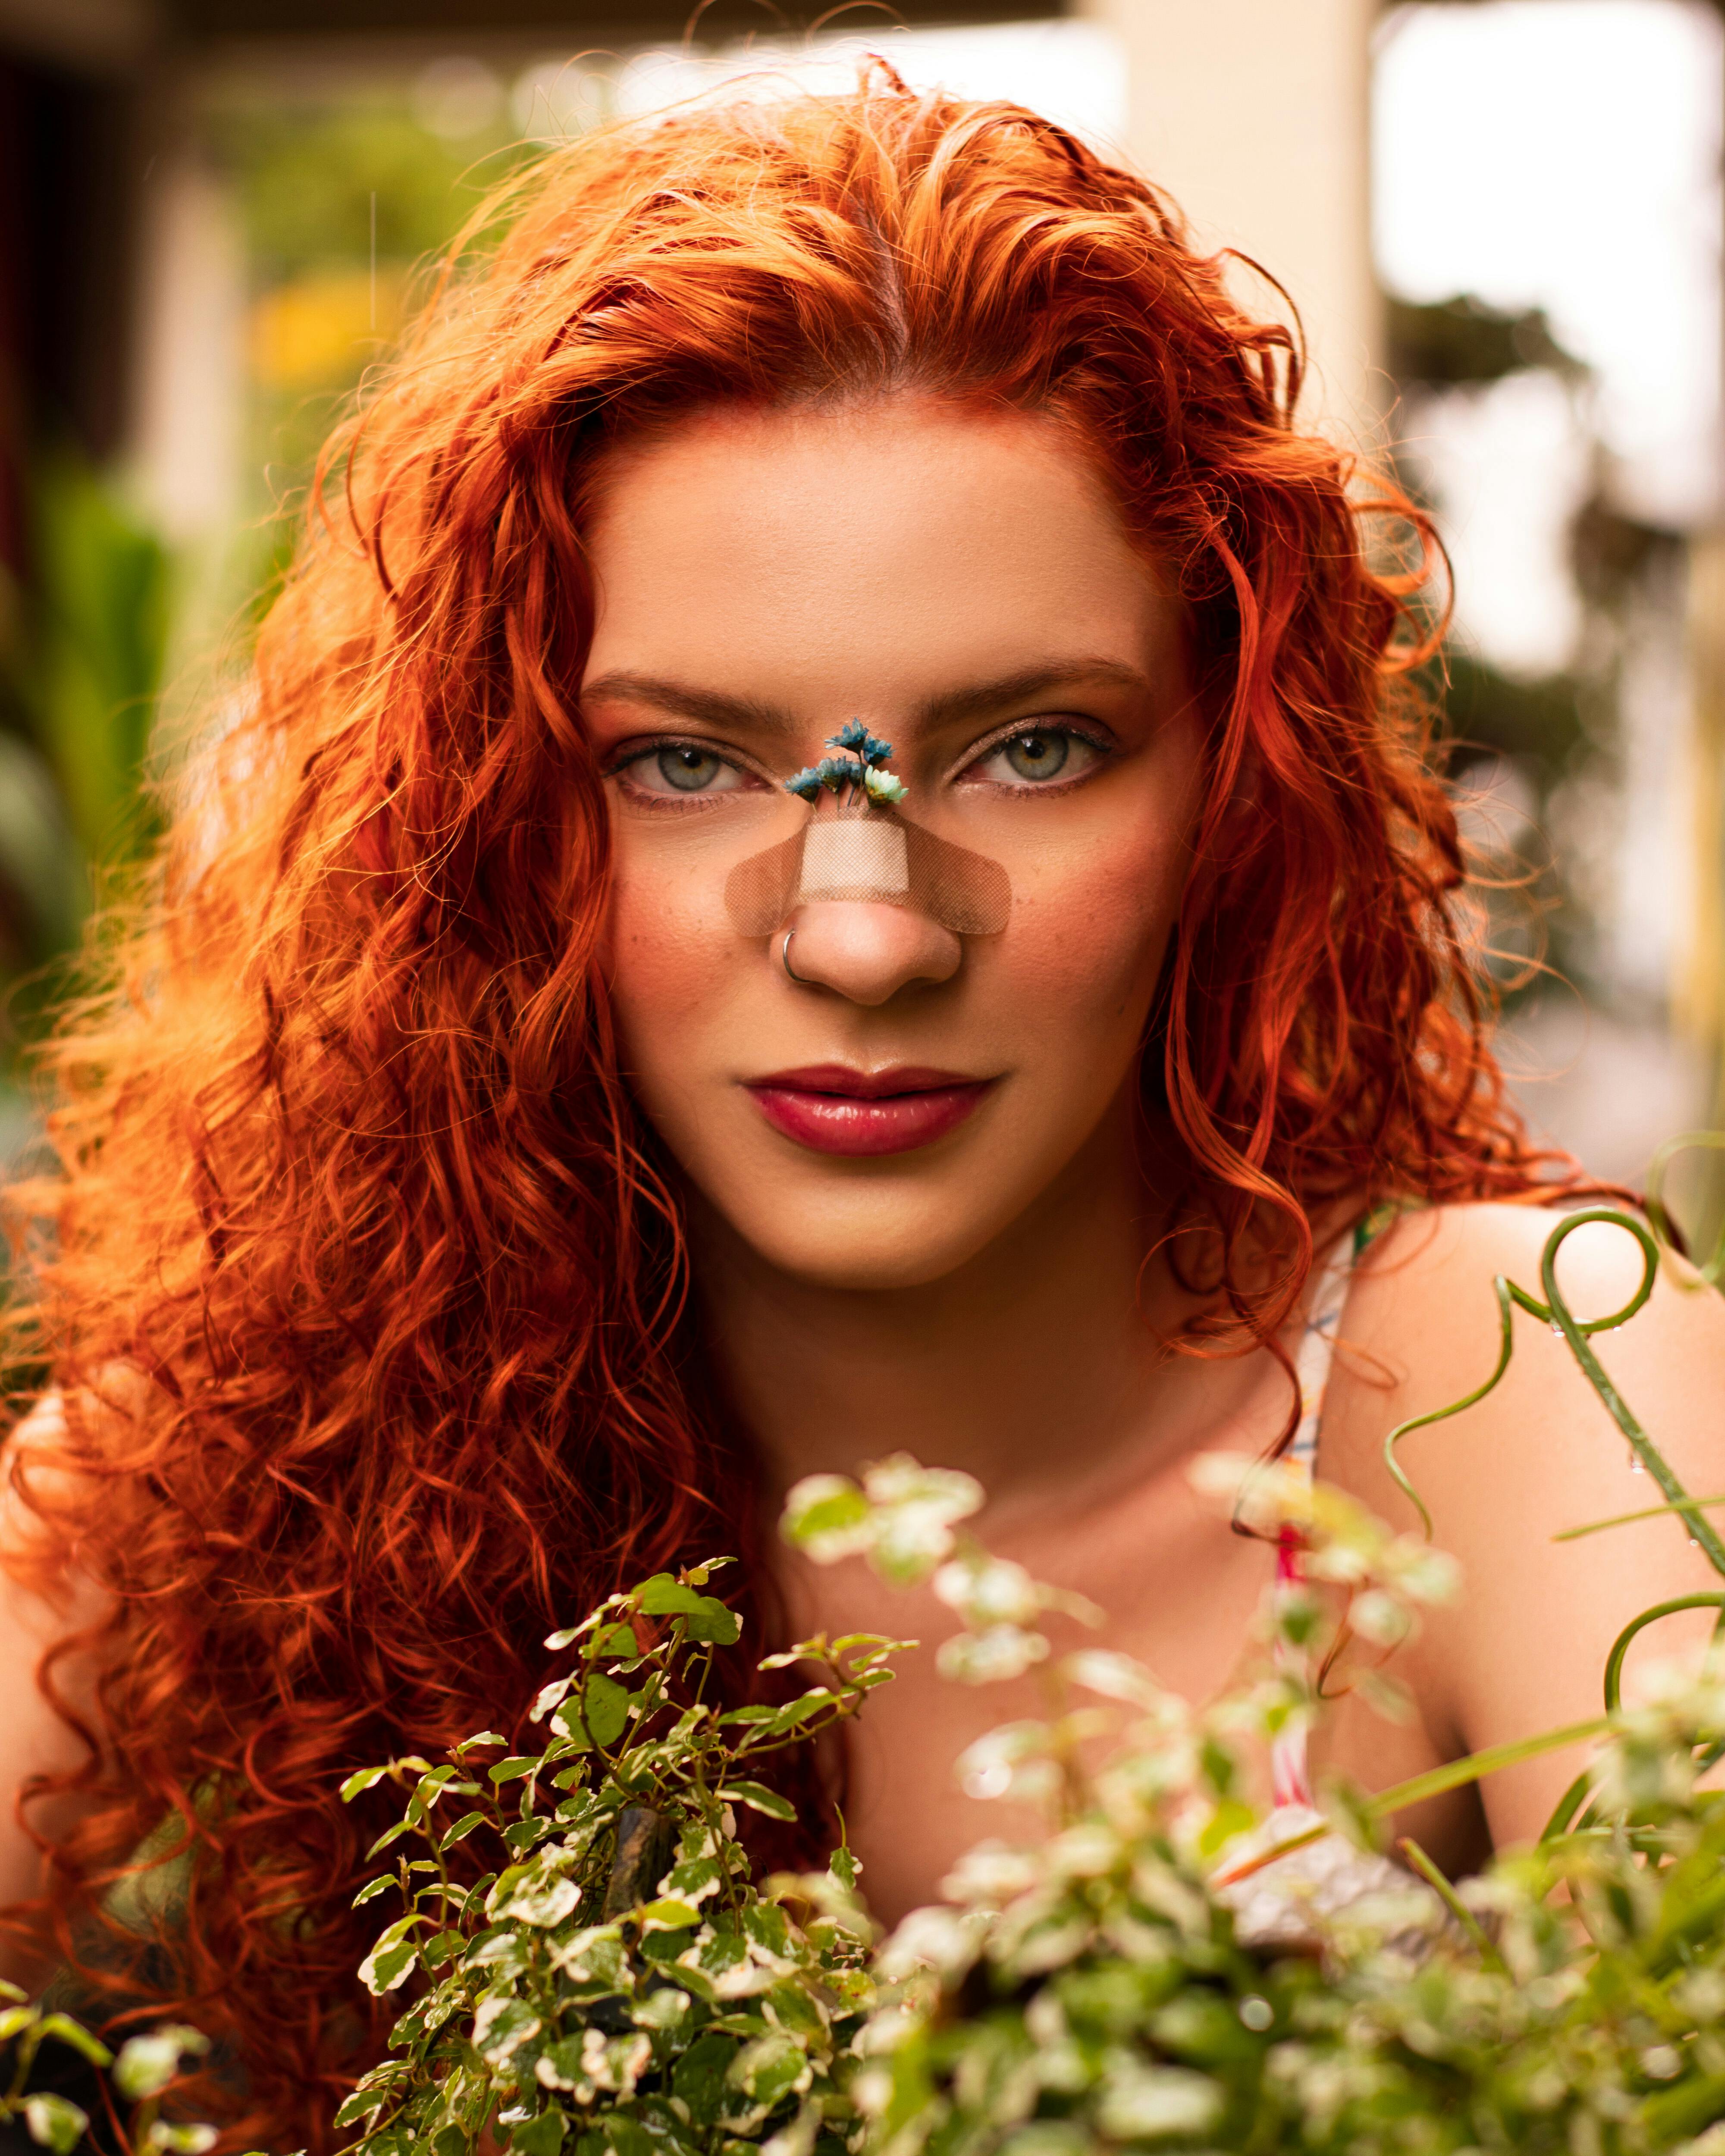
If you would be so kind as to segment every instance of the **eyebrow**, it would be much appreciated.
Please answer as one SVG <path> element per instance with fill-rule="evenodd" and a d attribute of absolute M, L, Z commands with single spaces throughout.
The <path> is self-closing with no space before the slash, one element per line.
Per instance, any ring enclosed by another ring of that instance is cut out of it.
<path fill-rule="evenodd" d="M 1140 670 L 1118 660 L 1097 657 L 1055 661 L 935 696 L 918 704 L 913 716 L 922 726 L 931 727 L 983 717 L 1003 706 L 1081 685 L 1103 683 L 1147 695 L 1153 685 Z M 616 698 L 645 705 L 670 715 L 723 728 L 752 728 L 781 736 L 798 732 L 798 720 L 784 708 L 758 700 L 699 689 L 665 679 L 623 670 L 608 673 L 582 690 L 583 701 Z"/>
<path fill-rule="evenodd" d="M 787 735 L 796 730 L 796 720 L 783 708 L 760 701 L 697 689 L 664 679 L 625 671 L 614 671 L 582 688 L 582 701 L 614 698 L 645 705 L 671 716 L 707 723 L 719 728 L 750 728 Z"/>
<path fill-rule="evenodd" d="M 1048 664 L 933 697 L 917 707 L 916 717 L 928 726 L 984 717 L 999 707 L 1084 685 L 1108 684 L 1147 695 L 1153 685 L 1141 670 L 1121 660 L 1101 658 L 1084 658 Z"/>

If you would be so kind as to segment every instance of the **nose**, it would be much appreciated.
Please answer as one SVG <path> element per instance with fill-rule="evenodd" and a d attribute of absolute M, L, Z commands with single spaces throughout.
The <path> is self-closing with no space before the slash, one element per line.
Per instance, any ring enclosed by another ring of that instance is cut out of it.
<path fill-rule="evenodd" d="M 824 901 L 803 904 L 792 919 L 788 944 L 781 939 L 788 970 L 800 984 L 824 987 L 860 1005 L 879 1006 L 914 981 L 937 984 L 952 978 L 963 959 L 960 937 L 926 915 L 909 908 L 875 901 Z"/>

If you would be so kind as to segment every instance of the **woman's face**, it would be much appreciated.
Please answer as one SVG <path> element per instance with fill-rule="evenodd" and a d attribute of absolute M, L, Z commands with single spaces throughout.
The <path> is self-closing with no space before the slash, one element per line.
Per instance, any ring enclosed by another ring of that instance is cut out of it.
<path fill-rule="evenodd" d="M 1200 784 L 1200 730 L 1185 676 L 1180 618 L 1082 458 L 1052 423 L 904 398 L 832 411 L 712 415 L 614 461 L 590 536 L 598 614 L 582 699 L 612 798 L 616 869 L 609 957 L 624 1063 L 641 1103 L 701 1197 L 767 1264 L 809 1282 L 860 1290 L 922 1285 L 955 1270 L 1022 1218 L 1097 1141 L 1114 1174 L 1124 1171 L 1128 1086 L 1183 885 Z M 791 978 L 783 939 L 739 934 L 725 903 L 730 870 L 801 829 L 809 811 L 782 785 L 854 716 L 891 743 L 908 818 L 1006 870 L 1013 904 L 999 933 L 963 937 L 902 906 L 828 900 L 792 914 Z"/>

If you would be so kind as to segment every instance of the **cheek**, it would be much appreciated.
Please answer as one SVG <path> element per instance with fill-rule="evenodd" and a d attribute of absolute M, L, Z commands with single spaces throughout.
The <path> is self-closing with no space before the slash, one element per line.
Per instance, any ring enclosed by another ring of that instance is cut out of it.
<path fill-rule="evenodd" d="M 1179 904 L 1189 861 L 1183 837 L 1153 829 L 1084 848 L 1068 866 L 1055 862 L 1018 891 L 1004 958 L 1013 995 L 1043 1024 L 1061 1027 L 1070 1055 L 1091 1055 L 1113 1040 L 1130 1053 L 1142 1032 Z"/>
<path fill-rule="evenodd" d="M 623 1063 L 641 1081 L 649 1101 L 687 1065 L 689 1048 L 713 1023 L 731 991 L 724 957 L 733 943 L 726 924 L 716 912 L 710 878 L 680 875 L 662 861 L 631 865 L 625 855 L 619 859 L 606 941 L 606 967 Z"/>

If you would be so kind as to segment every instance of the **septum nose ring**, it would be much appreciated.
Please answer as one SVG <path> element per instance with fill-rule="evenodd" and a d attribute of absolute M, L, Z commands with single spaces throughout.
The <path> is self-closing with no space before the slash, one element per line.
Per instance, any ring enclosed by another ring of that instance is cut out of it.
<path fill-rule="evenodd" d="M 795 973 L 791 964 L 789 952 L 792 939 L 795 932 L 793 928 L 786 930 L 781 947 L 781 957 L 783 969 L 789 979 L 797 985 L 810 985 L 814 984 Z"/>

